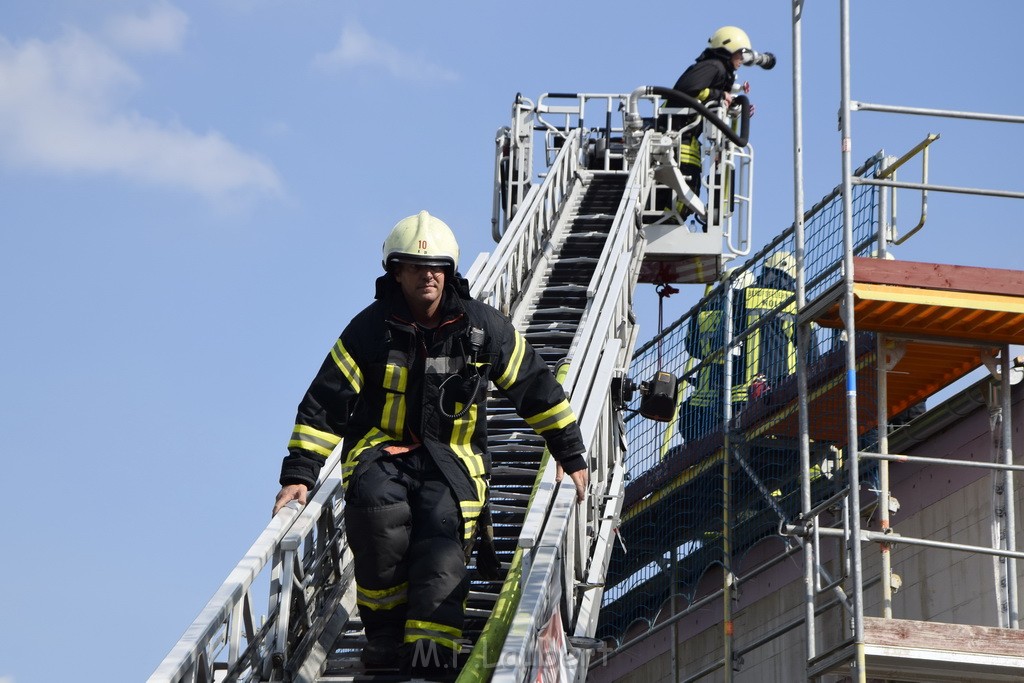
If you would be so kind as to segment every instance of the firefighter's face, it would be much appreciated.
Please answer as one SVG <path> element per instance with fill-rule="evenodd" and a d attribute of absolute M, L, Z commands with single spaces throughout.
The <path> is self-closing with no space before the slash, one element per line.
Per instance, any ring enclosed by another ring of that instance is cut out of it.
<path fill-rule="evenodd" d="M 445 276 L 444 266 L 439 266 L 405 263 L 398 263 L 395 272 L 395 277 L 401 287 L 404 297 L 410 306 L 423 306 L 430 309 L 439 302 L 444 288 Z"/>

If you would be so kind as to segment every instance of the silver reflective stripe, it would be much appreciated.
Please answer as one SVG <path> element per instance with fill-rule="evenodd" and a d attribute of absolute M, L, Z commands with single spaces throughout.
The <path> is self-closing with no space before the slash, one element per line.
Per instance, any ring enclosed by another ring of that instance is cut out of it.
<path fill-rule="evenodd" d="M 451 358 L 441 357 L 435 357 L 427 358 L 425 364 L 425 372 L 437 374 L 456 374 L 462 371 L 466 366 L 465 358 L 461 356 Z"/>

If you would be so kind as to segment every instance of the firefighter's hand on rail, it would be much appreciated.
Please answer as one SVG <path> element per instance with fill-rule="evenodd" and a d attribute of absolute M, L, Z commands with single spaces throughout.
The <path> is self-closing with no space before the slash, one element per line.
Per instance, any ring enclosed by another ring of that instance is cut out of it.
<path fill-rule="evenodd" d="M 589 471 L 585 468 L 569 474 L 575 486 L 576 490 L 577 503 L 582 502 L 585 498 L 589 482 Z M 556 474 L 556 483 L 561 483 L 565 473 L 561 465 L 562 464 L 558 464 Z"/>
<path fill-rule="evenodd" d="M 292 484 L 283 486 L 277 495 L 274 506 L 272 516 L 274 516 L 290 501 L 295 500 L 304 505 L 306 505 L 308 489 L 306 485 L 302 484 Z"/>

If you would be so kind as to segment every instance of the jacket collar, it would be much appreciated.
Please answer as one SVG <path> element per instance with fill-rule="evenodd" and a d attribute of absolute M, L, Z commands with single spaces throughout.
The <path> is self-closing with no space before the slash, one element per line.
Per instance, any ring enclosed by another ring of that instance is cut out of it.
<path fill-rule="evenodd" d="M 447 278 L 442 298 L 440 311 L 441 317 L 441 326 L 443 327 L 465 315 L 465 307 L 462 301 L 471 299 L 468 281 L 456 273 L 455 277 Z M 386 274 L 377 278 L 375 285 L 375 298 L 388 307 L 391 316 L 412 325 L 413 317 L 399 286 L 392 275 Z"/>

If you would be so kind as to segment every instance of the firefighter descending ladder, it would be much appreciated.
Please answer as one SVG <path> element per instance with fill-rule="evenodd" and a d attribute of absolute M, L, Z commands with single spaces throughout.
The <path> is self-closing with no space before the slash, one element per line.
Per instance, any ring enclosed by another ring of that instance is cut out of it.
<path fill-rule="evenodd" d="M 701 111 L 711 123 L 705 132 L 707 208 L 678 178 L 678 133 L 655 129 L 664 89 L 642 88 L 625 95 L 542 95 L 536 104 L 517 96 L 511 126 L 498 132 L 495 168 L 494 253 L 479 256 L 467 273 L 475 296 L 503 311 L 559 375 L 581 426 L 591 469 L 591 486 L 586 502 L 576 506 L 573 486 L 555 483 L 555 468 L 530 428 L 502 400 L 492 399 L 488 412 L 492 515 L 501 570 L 499 580 L 486 580 L 472 567 L 459 681 L 583 680 L 598 641 L 593 638 L 625 486 L 622 393 L 636 338 L 632 299 L 636 282 L 705 282 L 718 278 L 726 261 L 749 251 L 751 150 L 746 143 L 746 108 L 733 112 Z M 274 518 L 154 673 L 149 681 L 342 681 L 365 675 L 358 660 L 363 640 L 355 606 L 351 558 L 344 532 L 340 447 L 331 454 L 304 509 L 293 503 Z M 540 131 L 546 170 L 539 185 L 533 171 L 534 133 Z M 665 379 L 639 385 L 657 405 Z M 270 600 L 262 620 L 254 612 L 269 582 Z M 741 134 L 732 133 L 737 115 L 743 120 Z M 588 105 L 599 121 L 585 121 Z M 656 203 L 665 193 L 670 198 L 664 208 Z"/>

